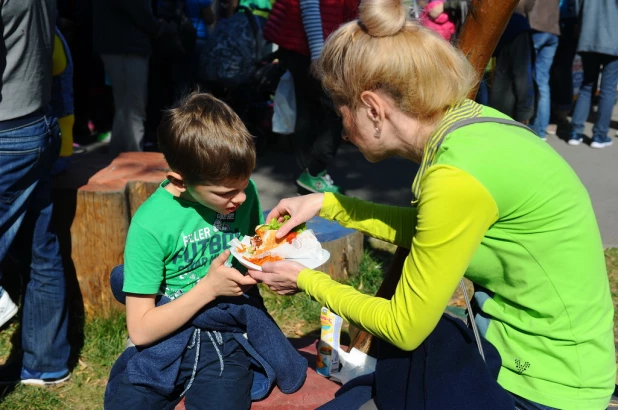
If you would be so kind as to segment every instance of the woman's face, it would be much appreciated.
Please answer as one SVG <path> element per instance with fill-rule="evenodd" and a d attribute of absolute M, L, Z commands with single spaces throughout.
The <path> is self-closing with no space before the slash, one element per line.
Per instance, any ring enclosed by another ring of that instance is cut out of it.
<path fill-rule="evenodd" d="M 341 117 L 343 125 L 342 138 L 354 144 L 369 162 L 378 162 L 390 156 L 387 152 L 384 145 L 384 137 L 381 131 L 377 132 L 375 128 L 375 124 L 372 122 L 367 114 L 368 107 L 362 107 L 352 110 L 347 106 L 338 106 L 337 110 Z"/>

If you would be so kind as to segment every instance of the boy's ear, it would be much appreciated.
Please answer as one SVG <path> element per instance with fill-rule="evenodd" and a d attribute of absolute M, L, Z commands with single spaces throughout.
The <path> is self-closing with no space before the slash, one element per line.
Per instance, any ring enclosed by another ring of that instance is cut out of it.
<path fill-rule="evenodd" d="M 187 188 L 185 183 L 181 175 L 173 171 L 169 171 L 165 174 L 168 180 L 174 187 L 176 189 L 180 192 L 185 192 Z"/>

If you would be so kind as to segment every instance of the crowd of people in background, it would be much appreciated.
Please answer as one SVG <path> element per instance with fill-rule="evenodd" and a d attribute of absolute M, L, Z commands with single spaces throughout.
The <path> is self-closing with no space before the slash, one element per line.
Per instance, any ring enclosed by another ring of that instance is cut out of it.
<path fill-rule="evenodd" d="M 110 140 L 109 150 L 112 156 L 124 151 L 156 150 L 156 130 L 163 109 L 171 106 L 183 95 L 198 88 L 222 98 L 236 110 L 256 137 L 259 153 L 265 153 L 271 129 L 273 98 L 279 77 L 288 69 L 292 75 L 296 100 L 296 126 L 290 142 L 300 169 L 297 183 L 301 189 L 314 192 L 340 192 L 326 171 L 338 151 L 341 125 L 328 98 L 310 72 L 310 62 L 318 57 L 325 39 L 339 25 L 354 18 L 359 1 L 295 0 L 143 0 L 132 2 L 94 0 L 90 1 L 59 0 L 59 30 L 65 35 L 74 59 L 75 141 L 83 144 L 93 140 Z M 483 77 L 477 101 L 497 109 L 528 126 L 543 139 L 555 132 L 573 146 L 587 139 L 591 148 L 604 148 L 612 144 L 609 127 L 617 89 L 618 33 L 612 22 L 618 15 L 618 6 L 613 1 L 555 0 L 542 1 L 520 0 L 508 24 Z M 455 44 L 467 14 L 470 0 L 425 1 L 414 0 L 411 9 L 420 22 Z M 584 136 L 584 125 L 592 108 L 597 106 L 592 135 Z M 577 57 L 584 70 L 573 75 L 573 63 Z"/>

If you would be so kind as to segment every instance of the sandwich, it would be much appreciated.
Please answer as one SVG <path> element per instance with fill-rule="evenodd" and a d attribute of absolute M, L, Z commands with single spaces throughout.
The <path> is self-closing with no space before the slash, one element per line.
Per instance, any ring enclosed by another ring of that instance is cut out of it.
<path fill-rule="evenodd" d="M 264 253 L 269 252 L 281 245 L 285 243 L 291 244 L 296 237 L 307 229 L 304 223 L 296 227 L 282 238 L 276 238 L 276 232 L 282 225 L 290 219 L 290 215 L 285 215 L 283 222 L 279 222 L 276 218 L 272 218 L 267 224 L 258 225 L 255 229 L 255 234 L 250 240 L 250 245 L 245 251 L 251 255 L 256 256 Z"/>
<path fill-rule="evenodd" d="M 292 244 L 293 240 L 301 233 L 307 230 L 306 226 L 304 223 L 296 227 L 282 238 L 276 239 L 276 232 L 284 223 L 290 219 L 289 215 L 285 215 L 283 222 L 279 222 L 276 218 L 271 219 L 267 224 L 258 225 L 255 229 L 255 235 L 249 239 L 249 245 L 241 245 L 235 249 L 241 253 L 246 260 L 259 266 L 266 262 L 276 261 L 285 259 L 277 255 L 272 255 L 271 252 L 280 246 L 287 243 Z"/>

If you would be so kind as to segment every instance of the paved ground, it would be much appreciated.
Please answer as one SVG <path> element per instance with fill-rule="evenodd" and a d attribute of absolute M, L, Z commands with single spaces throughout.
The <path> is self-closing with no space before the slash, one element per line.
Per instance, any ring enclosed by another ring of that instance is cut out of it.
<path fill-rule="evenodd" d="M 394 158 L 375 164 L 368 163 L 360 153 L 352 145 L 343 145 L 334 165 L 328 170 L 335 182 L 345 188 L 348 195 L 387 204 L 407 206 L 412 198 L 410 189 L 417 167 L 409 161 Z M 570 146 L 556 136 L 549 136 L 548 143 L 568 161 L 580 177 L 590 194 L 600 227 L 605 246 L 618 247 L 618 138 L 614 138 L 614 145 L 604 149 L 593 149 L 583 144 L 577 147 Z M 254 176 L 258 186 L 264 209 L 270 209 L 282 198 L 296 195 L 296 187 L 293 181 L 297 176 L 298 171 L 293 156 L 288 152 L 282 150 L 278 152 L 270 152 L 258 159 L 258 166 Z M 615 107 L 610 135 L 615 137 L 618 126 L 618 106 Z M 586 134 L 590 135 L 592 124 L 587 123 Z"/>

